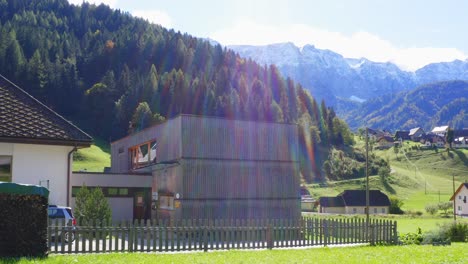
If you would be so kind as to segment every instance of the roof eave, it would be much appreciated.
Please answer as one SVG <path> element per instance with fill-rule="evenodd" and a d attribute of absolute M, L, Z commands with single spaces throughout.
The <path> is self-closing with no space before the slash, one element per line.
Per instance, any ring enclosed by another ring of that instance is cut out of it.
<path fill-rule="evenodd" d="M 84 148 L 89 147 L 93 144 L 93 140 L 72 140 L 50 139 L 28 138 L 8 137 L 0 137 L 0 143 L 11 143 L 28 144 L 49 145 L 68 146 L 72 146 Z"/>

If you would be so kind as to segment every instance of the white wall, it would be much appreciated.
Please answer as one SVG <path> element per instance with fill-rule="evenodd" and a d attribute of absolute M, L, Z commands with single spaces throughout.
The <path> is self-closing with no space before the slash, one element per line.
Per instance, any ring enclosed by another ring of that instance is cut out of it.
<path fill-rule="evenodd" d="M 369 209 L 369 214 L 388 214 L 389 207 L 387 206 L 370 206 Z M 346 214 L 365 214 L 365 208 L 367 207 L 357 206 L 347 206 L 346 209 Z M 356 212 L 353 211 L 354 207 L 356 210 Z M 377 212 L 375 212 L 375 209 L 377 209 Z M 381 210 L 383 209 L 384 211 Z"/>
<path fill-rule="evenodd" d="M 49 180 L 49 204 L 66 205 L 67 184 L 67 163 L 68 153 L 74 148 L 69 146 L 37 145 L 33 144 L 0 143 L 0 155 L 5 155 L 12 156 L 12 182 L 16 183 L 33 184 L 38 185 L 40 180 Z M 45 186 L 45 182 L 41 185 Z"/>
<path fill-rule="evenodd" d="M 468 190 L 464 185 L 459 192 L 458 192 L 454 198 L 455 204 L 456 215 L 462 215 L 467 216 L 468 214 Z M 466 203 L 463 201 L 465 198 L 466 196 Z M 459 208 L 461 205 L 461 210 L 459 210 Z"/>

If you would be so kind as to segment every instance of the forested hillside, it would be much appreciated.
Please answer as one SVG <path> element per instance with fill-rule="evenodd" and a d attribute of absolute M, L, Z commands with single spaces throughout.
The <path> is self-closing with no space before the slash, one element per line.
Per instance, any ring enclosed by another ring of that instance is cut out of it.
<path fill-rule="evenodd" d="M 417 127 L 421 127 L 427 131 L 432 130 L 435 126 L 448 125 L 455 129 L 462 129 L 468 127 L 468 81 L 448 81 L 425 85 L 417 88 L 414 90 L 393 95 L 387 95 L 365 102 L 356 110 L 349 113 L 346 118 L 352 128 L 356 129 L 365 126 L 393 131 L 401 129 L 406 130 Z"/>
<path fill-rule="evenodd" d="M 113 10 L 104 5 L 97 6 L 84 3 L 80 6 L 71 5 L 65 0 L 0 0 L 0 73 L 5 76 L 92 135 L 110 141 L 182 113 L 264 121 L 299 123 L 301 127 L 301 159 L 305 178 L 321 177 L 319 166 L 326 158 L 330 149 L 352 144 L 353 139 L 348 127 L 324 102 L 318 104 L 310 94 L 290 79 L 283 79 L 275 66 L 260 66 L 252 61 L 241 58 L 233 52 L 211 44 L 205 40 L 163 28 L 118 10 Z"/>

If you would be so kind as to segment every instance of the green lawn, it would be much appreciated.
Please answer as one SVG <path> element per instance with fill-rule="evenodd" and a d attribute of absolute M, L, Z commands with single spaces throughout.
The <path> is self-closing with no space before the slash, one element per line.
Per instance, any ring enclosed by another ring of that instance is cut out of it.
<path fill-rule="evenodd" d="M 43 260 L 34 259 L 30 260 L 25 259 L 9 261 L 3 260 L 3 263 L 21 264 L 28 263 L 45 263 L 49 264 L 62 263 L 78 263 L 82 264 L 107 263 L 121 264 L 134 263 L 360 263 L 453 263 L 466 263 L 468 256 L 467 244 L 454 243 L 450 246 L 384 246 L 370 247 L 372 246 L 320 248 L 303 249 L 243 251 L 219 251 L 203 253 L 154 254 L 138 253 L 107 254 L 67 255 L 63 256 L 57 255 L 53 255 Z"/>
<path fill-rule="evenodd" d="M 109 145 L 102 141 L 96 140 L 94 145 L 89 148 L 80 149 L 74 154 L 73 167 L 73 171 L 101 172 L 103 173 L 104 167 L 110 167 L 110 152 Z"/>
<path fill-rule="evenodd" d="M 432 231 L 438 229 L 439 226 L 453 222 L 453 217 L 427 216 L 420 216 L 398 215 L 389 215 L 381 216 L 371 216 L 371 219 L 380 219 L 396 221 L 397 223 L 397 229 L 400 235 L 401 234 L 412 232 L 416 232 L 420 227 L 423 232 L 427 232 Z M 325 215 L 310 213 L 303 213 L 304 217 L 305 216 L 317 217 L 330 219 L 357 218 L 365 219 L 365 215 Z M 457 218 L 457 221 L 462 222 L 468 223 L 468 218 Z"/>

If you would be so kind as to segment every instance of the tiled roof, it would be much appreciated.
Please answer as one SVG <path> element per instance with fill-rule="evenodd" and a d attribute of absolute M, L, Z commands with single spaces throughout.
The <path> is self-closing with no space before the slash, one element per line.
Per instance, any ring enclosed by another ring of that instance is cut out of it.
<path fill-rule="evenodd" d="M 344 207 L 345 205 L 343 200 L 341 196 L 336 196 L 338 197 L 320 197 L 319 200 L 319 205 L 323 207 Z"/>
<path fill-rule="evenodd" d="M 0 142 L 34 143 L 41 144 L 66 145 L 89 146 L 92 142 L 92 138 L 87 134 L 74 125 L 27 93 L 4 77 L 0 74 Z"/>
<path fill-rule="evenodd" d="M 337 196 L 342 196 L 344 202 L 346 206 L 366 206 L 366 190 L 346 190 Z M 369 206 L 390 206 L 390 202 L 388 196 L 379 190 L 369 190 Z"/>

